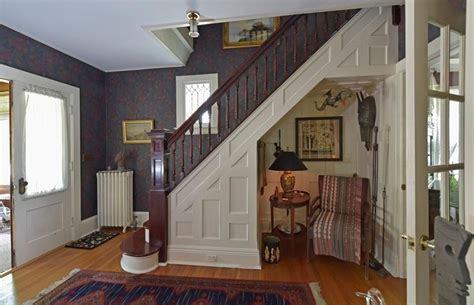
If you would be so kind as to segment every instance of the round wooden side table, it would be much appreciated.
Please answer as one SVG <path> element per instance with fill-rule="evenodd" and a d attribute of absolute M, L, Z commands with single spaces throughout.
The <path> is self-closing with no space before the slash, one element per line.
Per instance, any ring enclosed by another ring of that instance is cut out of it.
<path fill-rule="evenodd" d="M 285 209 L 290 212 L 290 229 L 289 236 L 293 239 L 296 233 L 294 230 L 295 228 L 295 209 L 297 208 L 306 207 L 306 213 L 308 213 L 310 198 L 309 193 L 302 191 L 294 191 L 293 197 L 285 197 L 284 193 L 280 193 L 271 195 L 269 199 L 271 204 L 271 223 L 272 233 L 276 229 L 274 225 L 274 208 Z M 306 225 L 298 224 L 303 228 L 302 231 L 307 228 L 308 224 L 306 219 Z"/>

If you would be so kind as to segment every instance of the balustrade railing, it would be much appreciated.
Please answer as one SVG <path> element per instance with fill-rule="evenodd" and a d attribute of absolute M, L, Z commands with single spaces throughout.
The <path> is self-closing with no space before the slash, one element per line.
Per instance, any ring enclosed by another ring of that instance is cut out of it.
<path fill-rule="evenodd" d="M 245 62 L 231 77 L 210 96 L 208 100 L 195 111 L 169 138 L 166 149 L 168 160 L 166 168 L 168 180 L 167 185 L 171 190 L 188 174 L 217 146 L 237 127 L 292 74 L 358 11 L 352 10 L 349 11 L 327 12 L 292 16 L 287 18 L 286 22 L 271 35 L 252 57 Z M 203 124 L 203 115 L 209 116 L 208 123 Z"/>
<path fill-rule="evenodd" d="M 260 105 L 310 57 L 320 48 L 349 20 L 356 14 L 357 10 L 328 12 L 290 16 L 286 20 L 242 66 L 221 86 L 178 128 L 174 132 L 153 130 L 150 134 L 152 139 L 152 183 L 149 202 L 149 211 L 157 207 L 161 210 L 155 214 L 162 222 L 166 222 L 167 209 L 165 193 L 170 191 L 196 167 Z M 163 223 L 159 226 L 160 232 L 151 233 L 150 240 L 167 240 L 167 235 L 163 231 L 165 227 Z M 160 261 L 166 260 L 166 253 L 160 253 Z M 208 116 L 207 123 L 203 122 L 203 115 Z M 150 223 L 154 222 L 152 215 L 150 213 Z M 158 229 L 158 224 L 154 227 Z"/>

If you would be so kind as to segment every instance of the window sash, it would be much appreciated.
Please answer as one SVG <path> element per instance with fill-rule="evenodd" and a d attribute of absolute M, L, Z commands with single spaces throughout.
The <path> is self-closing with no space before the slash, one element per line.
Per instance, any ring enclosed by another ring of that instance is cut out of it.
<path fill-rule="evenodd" d="M 218 84 L 218 74 L 204 74 L 200 75 L 196 75 L 176 76 L 176 101 L 177 99 L 176 108 L 176 125 L 178 127 L 206 101 L 200 101 L 199 105 L 195 105 L 191 111 L 189 110 L 189 106 L 186 100 L 186 86 L 190 85 L 209 84 L 210 91 L 208 99 L 217 88 Z M 201 121 L 201 134 L 209 134 L 209 128 L 211 133 L 217 133 L 218 129 L 218 109 L 217 105 L 213 105 L 211 109 L 210 128 L 209 127 L 209 123 Z M 199 120 L 194 121 L 194 128 L 192 131 L 195 135 L 199 130 Z M 202 117 L 206 115 L 204 113 Z"/>

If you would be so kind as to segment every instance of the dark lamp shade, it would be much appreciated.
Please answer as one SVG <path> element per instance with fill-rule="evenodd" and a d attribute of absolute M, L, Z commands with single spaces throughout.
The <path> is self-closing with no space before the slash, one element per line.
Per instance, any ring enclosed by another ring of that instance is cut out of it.
<path fill-rule="evenodd" d="M 277 158 L 272 164 L 269 168 L 270 170 L 281 171 L 300 171 L 307 170 L 306 166 L 304 164 L 297 156 L 295 152 L 283 151 L 282 151 Z"/>

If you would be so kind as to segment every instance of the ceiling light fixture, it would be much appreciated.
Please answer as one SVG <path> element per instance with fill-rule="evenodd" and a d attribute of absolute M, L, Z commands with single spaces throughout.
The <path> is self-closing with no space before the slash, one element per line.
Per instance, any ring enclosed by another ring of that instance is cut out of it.
<path fill-rule="evenodd" d="M 198 26 L 200 16 L 198 12 L 192 11 L 191 11 L 187 13 L 187 17 L 189 20 L 189 36 L 193 38 L 195 38 L 199 37 Z"/>

